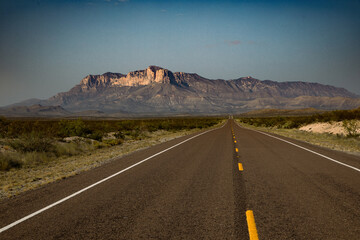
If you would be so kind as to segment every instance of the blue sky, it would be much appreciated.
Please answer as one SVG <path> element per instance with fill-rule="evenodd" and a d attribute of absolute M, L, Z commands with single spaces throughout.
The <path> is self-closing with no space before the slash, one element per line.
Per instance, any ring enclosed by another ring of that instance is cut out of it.
<path fill-rule="evenodd" d="M 68 90 L 89 74 L 101 74 L 108 71 L 126 73 L 133 70 L 144 69 L 150 65 L 158 65 L 173 71 L 194 72 L 211 79 L 232 79 L 250 75 L 261 80 L 318 82 L 345 88 L 360 95 L 360 0 L 288 1 L 257 0 L 253 1 L 192 1 L 90 0 L 86 1 L 54 0 L 6 0 L 0 2 L 0 106 L 31 98 L 47 98 L 59 92 Z"/>

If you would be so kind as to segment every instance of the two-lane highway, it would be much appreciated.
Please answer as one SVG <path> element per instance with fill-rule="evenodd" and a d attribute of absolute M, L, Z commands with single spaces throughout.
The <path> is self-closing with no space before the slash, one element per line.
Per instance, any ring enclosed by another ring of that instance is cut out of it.
<path fill-rule="evenodd" d="M 273 137 L 237 126 L 235 132 L 238 137 L 240 158 L 244 161 L 244 175 L 248 207 L 254 209 L 259 236 L 264 239 L 360 239 L 360 157 L 325 149 L 289 139 L 284 139 L 293 145 Z M 356 170 L 332 161 L 318 154 L 323 155 L 344 164 L 355 167 Z"/>
<path fill-rule="evenodd" d="M 243 192 L 241 176 L 233 169 L 237 166 L 234 162 L 234 147 L 229 123 L 222 128 L 214 130 L 190 140 L 128 170 L 15 226 L 1 233 L 1 239 L 200 239 L 204 238 L 213 239 L 248 239 L 245 215 L 245 193 Z M 157 147 L 156 152 L 151 149 L 133 154 L 126 158 L 87 173 L 86 179 L 80 175 L 67 180 L 65 184 L 57 184 L 48 190 L 44 188 L 8 201 L 1 204 L 0 209 L 2 226 L 6 225 L 31 213 L 46 205 L 42 205 L 43 200 L 48 204 L 55 200 L 52 195 L 59 195 L 57 200 L 83 188 L 82 181 L 95 182 L 167 148 L 180 142 L 185 139 L 179 139 Z M 24 210 L 22 204 L 28 205 Z M 69 190 L 70 185 L 75 186 Z"/>
<path fill-rule="evenodd" d="M 90 171 L 21 195 L 0 203 L 0 228 L 5 229 L 0 235 L 0 239 L 249 239 L 249 227 L 255 229 L 260 239 L 357 239 L 360 235 L 360 172 L 334 162 L 315 154 L 267 135 L 239 127 L 233 120 L 229 120 L 222 128 L 173 140 L 145 150 L 139 151 Z M 291 140 L 292 142 L 357 168 L 360 168 L 360 159 L 354 156 L 327 150 Z M 254 213 L 255 222 L 249 222 L 250 213 Z"/>

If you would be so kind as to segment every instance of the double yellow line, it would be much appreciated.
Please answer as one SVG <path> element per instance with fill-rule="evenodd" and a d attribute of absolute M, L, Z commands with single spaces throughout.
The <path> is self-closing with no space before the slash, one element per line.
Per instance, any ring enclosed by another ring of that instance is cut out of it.
<path fill-rule="evenodd" d="M 257 231 L 255 221 L 254 215 L 252 210 L 247 210 L 246 213 L 246 218 L 248 227 L 248 231 L 250 240 L 259 240 Z M 237 147 L 236 146 L 237 140 L 236 142 L 234 131 L 232 127 L 231 128 L 232 134 L 235 146 L 235 151 L 237 154 L 237 158 L 240 158 L 238 154 L 239 151 Z M 242 163 L 238 162 L 238 165 L 239 171 L 243 171 L 243 167 Z"/>
<path fill-rule="evenodd" d="M 234 132 L 233 128 L 231 128 L 233 139 L 235 145 L 236 143 L 237 143 Z M 239 161 L 238 166 L 239 171 L 243 171 L 243 167 L 242 162 L 241 164 Z M 239 151 L 237 147 L 235 146 L 235 151 L 237 154 L 237 158 L 240 158 L 238 154 Z"/>

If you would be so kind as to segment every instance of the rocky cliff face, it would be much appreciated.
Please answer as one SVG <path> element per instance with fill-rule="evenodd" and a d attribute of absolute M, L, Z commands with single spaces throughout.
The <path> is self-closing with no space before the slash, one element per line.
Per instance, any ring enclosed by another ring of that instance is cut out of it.
<path fill-rule="evenodd" d="M 107 73 L 100 75 L 88 75 L 77 85 L 68 92 L 60 93 L 48 99 L 36 102 L 32 99 L 31 104 L 38 103 L 46 106 L 57 105 L 71 111 L 97 110 L 108 112 L 145 113 L 204 113 L 237 113 L 255 109 L 270 108 L 303 108 L 312 107 L 322 109 L 346 109 L 360 107 L 360 97 L 344 89 L 316 83 L 300 82 L 278 82 L 266 80 L 262 81 L 248 76 L 233 80 L 210 80 L 193 73 L 174 72 L 155 66 L 151 66 L 146 69 L 132 72 L 126 75 L 118 73 Z"/>
<path fill-rule="evenodd" d="M 181 79 L 183 79 L 183 73 L 177 73 L 174 75 L 171 71 L 155 66 L 149 66 L 146 70 L 142 70 L 130 72 L 126 75 L 121 74 L 117 73 L 106 73 L 102 75 L 88 75 L 81 81 L 80 85 L 83 90 L 88 90 L 92 88 L 107 87 L 121 87 L 126 86 L 130 87 L 143 86 L 152 84 L 156 83 L 171 84 L 180 84 L 182 83 Z"/>

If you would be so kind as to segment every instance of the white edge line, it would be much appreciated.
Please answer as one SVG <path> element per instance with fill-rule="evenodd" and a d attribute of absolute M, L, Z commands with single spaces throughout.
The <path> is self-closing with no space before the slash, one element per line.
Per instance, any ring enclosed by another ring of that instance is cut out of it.
<path fill-rule="evenodd" d="M 356 171 L 360 172 L 360 169 L 357 168 L 350 165 L 346 164 L 334 159 L 322 154 L 318 153 L 314 151 L 301 146 L 291 142 L 277 137 L 260 131 L 243 127 L 244 126 L 240 126 L 235 120 L 235 123 L 241 128 L 243 128 L 260 133 L 267 136 L 274 138 L 292 145 L 307 151 L 322 157 L 334 162 L 352 169 Z"/>
<path fill-rule="evenodd" d="M 136 163 L 120 171 L 101 180 L 72 194 L 53 203 L 39 210 L 20 219 L 0 229 L 0 233 L 5 231 L 41 213 L 53 207 L 74 197 L 80 194 L 85 191 L 94 187 L 97 185 L 102 183 L 128 170 L 138 165 L 163 153 L 184 143 L 191 140 L 204 134 L 221 128 L 225 126 L 227 124 L 225 123 L 224 125 L 219 128 L 212 129 L 201 133 L 185 140 L 166 149 L 155 154 Z"/>

